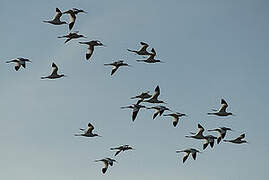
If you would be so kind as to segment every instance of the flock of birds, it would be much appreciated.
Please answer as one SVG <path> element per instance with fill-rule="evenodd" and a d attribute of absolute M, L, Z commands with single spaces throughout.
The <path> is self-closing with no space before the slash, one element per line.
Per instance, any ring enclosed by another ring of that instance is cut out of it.
<path fill-rule="evenodd" d="M 160 87 L 158 86 L 154 89 L 154 93 L 150 94 L 150 91 L 140 93 L 140 94 L 130 98 L 138 101 L 134 104 L 126 106 L 120 108 L 125 109 L 132 109 L 132 121 L 135 121 L 136 118 L 140 109 L 156 110 L 155 111 L 152 117 L 154 120 L 158 115 L 160 116 L 171 117 L 173 126 L 176 127 L 179 121 L 179 119 L 187 115 L 183 113 L 174 112 L 164 105 L 167 103 L 159 99 L 158 98 L 160 94 Z M 234 131 L 228 127 L 221 127 L 213 129 L 209 129 L 208 132 L 217 132 L 219 136 L 208 135 L 204 135 L 205 128 L 200 124 L 198 124 L 198 130 L 196 133 L 190 132 L 190 135 L 184 137 L 191 138 L 205 141 L 203 145 L 203 150 L 205 150 L 209 144 L 212 149 L 216 140 L 218 145 L 222 139 L 224 142 L 228 142 L 236 144 L 249 143 L 244 139 L 246 134 L 242 134 L 238 137 L 234 139 L 228 140 L 224 139 L 228 131 Z M 70 32 L 69 34 L 62 36 L 57 37 L 60 38 L 66 38 L 65 43 L 66 43 L 73 39 L 86 38 L 84 35 L 78 34 L 78 31 L 72 32 L 71 31 L 76 21 L 78 13 L 88 13 L 81 9 L 74 8 L 66 11 L 62 13 L 57 7 L 56 9 L 56 14 L 52 20 L 44 21 L 43 22 L 55 25 L 59 25 L 68 24 Z M 156 53 L 155 49 L 153 47 L 150 52 L 147 50 L 149 46 L 146 42 L 140 42 L 142 47 L 138 50 L 134 50 L 126 49 L 130 52 L 142 56 L 148 56 L 148 58 L 144 59 L 137 60 L 137 62 L 152 63 L 163 63 L 161 60 L 155 59 Z M 228 106 L 227 102 L 223 99 L 221 99 L 221 106 L 218 110 L 212 109 L 213 112 L 208 113 L 208 115 L 223 116 L 229 116 L 234 114 L 226 111 Z M 85 42 L 79 42 L 80 44 L 84 44 L 88 45 L 88 49 L 86 53 L 86 60 L 90 59 L 94 51 L 94 47 L 99 46 L 105 46 L 98 40 L 93 40 Z M 81 133 L 75 134 L 75 136 L 92 137 L 99 137 L 101 136 L 93 132 L 94 126 L 89 122 L 87 128 L 81 128 Z M 26 69 L 26 63 L 31 62 L 29 59 L 20 57 L 6 62 L 7 63 L 15 63 L 15 70 L 18 71 L 21 66 Z M 184 152 L 183 163 L 186 161 L 190 153 L 195 161 L 197 153 L 201 153 L 202 152 L 194 148 L 186 148 L 188 149 L 180 150 L 176 151 L 176 153 L 180 153 Z M 41 77 L 41 79 L 54 79 L 61 78 L 65 76 L 64 74 L 58 74 L 58 69 L 57 65 L 53 61 L 52 66 L 52 70 L 51 74 L 47 76 Z M 109 166 L 113 166 L 114 162 L 118 162 L 112 158 L 102 158 L 104 159 L 95 160 L 95 162 L 103 162 L 104 166 L 102 169 L 102 173 L 106 173 Z M 110 63 L 104 64 L 106 66 L 113 66 L 111 73 L 112 75 L 117 71 L 119 67 L 124 66 L 131 66 L 122 60 L 121 60 Z M 116 151 L 115 156 L 122 152 L 130 150 L 134 150 L 134 148 L 129 145 L 121 145 L 121 146 L 112 148 L 109 150 Z M 69 23 L 60 20 L 63 14 L 68 14 L 70 19 Z M 150 107 L 143 105 L 143 103 L 152 104 L 163 104 Z M 171 113 L 164 114 L 165 111 L 169 111 Z"/>

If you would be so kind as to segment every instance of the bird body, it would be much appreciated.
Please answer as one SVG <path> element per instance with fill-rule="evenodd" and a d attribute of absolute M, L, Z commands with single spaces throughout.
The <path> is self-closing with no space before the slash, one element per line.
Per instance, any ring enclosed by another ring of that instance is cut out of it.
<path fill-rule="evenodd" d="M 149 53 L 147 50 L 147 49 L 149 45 L 148 44 L 144 42 L 140 42 L 140 44 L 143 46 L 138 50 L 134 50 L 126 49 L 130 52 L 133 52 L 137 54 L 138 55 L 152 55 L 152 53 Z"/>
<path fill-rule="evenodd" d="M 173 125 L 175 128 L 178 123 L 180 117 L 186 116 L 186 114 L 175 112 L 177 113 L 164 114 L 164 116 L 169 116 L 173 117 Z"/>
<path fill-rule="evenodd" d="M 166 103 L 164 101 L 158 100 L 158 96 L 160 95 L 160 89 L 158 85 L 155 89 L 155 91 L 153 95 L 148 99 L 147 100 L 143 100 L 143 102 L 154 103 Z"/>
<path fill-rule="evenodd" d="M 88 128 L 87 129 L 83 129 L 81 128 L 80 130 L 85 132 L 81 134 L 75 134 L 75 136 L 79 136 L 92 137 L 98 136 L 101 137 L 100 135 L 93 133 L 94 127 L 91 123 L 88 123 Z"/>
<path fill-rule="evenodd" d="M 143 60 L 137 60 L 137 62 L 154 63 L 160 62 L 163 63 L 162 61 L 154 59 L 154 58 L 156 55 L 155 49 L 153 47 L 151 51 L 153 53 L 151 54 L 150 54 L 148 58 Z"/>
<path fill-rule="evenodd" d="M 231 128 L 223 127 L 219 127 L 221 128 L 211 129 L 213 130 L 208 130 L 209 132 L 213 132 L 214 131 L 218 132 L 219 136 L 217 138 L 217 144 L 219 144 L 222 138 L 223 140 L 225 136 L 227 131 L 230 131 L 228 130 L 232 131 Z"/>
<path fill-rule="evenodd" d="M 129 150 L 133 150 L 133 148 L 131 146 L 127 145 L 123 145 L 118 147 L 112 148 L 109 149 L 112 150 L 117 150 L 114 156 L 116 156 L 121 152 L 123 152 Z"/>
<path fill-rule="evenodd" d="M 121 108 L 121 109 L 130 108 L 128 109 L 133 109 L 132 117 L 132 121 L 134 121 L 135 120 L 140 109 L 141 108 L 148 108 L 146 106 L 137 104 L 133 104 L 133 105 L 122 107 Z"/>
<path fill-rule="evenodd" d="M 88 49 L 86 53 L 86 60 L 89 60 L 92 55 L 94 51 L 94 47 L 97 46 L 104 46 L 100 41 L 96 40 L 91 40 L 93 41 L 85 42 L 79 42 L 80 44 L 84 44 L 88 45 Z"/>
<path fill-rule="evenodd" d="M 113 68 L 111 72 L 111 76 L 112 75 L 116 72 L 119 67 L 124 66 L 130 66 L 130 65 L 126 63 L 125 64 L 123 60 L 118 60 L 120 61 L 116 61 L 112 63 L 106 64 L 103 65 L 108 66 L 113 66 Z"/>
<path fill-rule="evenodd" d="M 203 138 L 207 141 L 203 144 L 203 150 L 207 148 L 206 147 L 208 146 L 209 143 L 212 149 L 214 145 L 214 140 L 217 139 L 216 137 L 211 135 L 208 135 Z"/>
<path fill-rule="evenodd" d="M 198 132 L 196 133 L 192 133 L 191 131 L 192 136 L 184 136 L 188 138 L 201 139 L 205 139 L 205 136 L 203 135 L 204 129 L 199 123 L 198 126 Z"/>
<path fill-rule="evenodd" d="M 45 77 L 41 77 L 41 79 L 57 79 L 65 76 L 67 76 L 63 74 L 59 75 L 58 72 L 58 67 L 57 66 L 53 61 L 52 66 L 52 71 L 51 75 Z"/>
<path fill-rule="evenodd" d="M 227 112 L 226 110 L 228 106 L 227 102 L 223 99 L 221 99 L 221 106 L 219 110 L 212 109 L 213 111 L 217 111 L 216 112 L 210 113 L 207 114 L 210 115 L 214 115 L 221 116 L 225 116 L 234 115 L 230 112 Z"/>
<path fill-rule="evenodd" d="M 56 13 L 53 19 L 48 21 L 44 21 L 42 22 L 49 23 L 54 25 L 58 25 L 67 24 L 66 22 L 60 20 L 61 16 L 62 16 L 62 12 L 57 8 L 56 9 Z"/>
<path fill-rule="evenodd" d="M 6 63 L 15 63 L 15 67 L 14 67 L 17 72 L 19 70 L 21 66 L 25 68 L 26 68 L 26 62 L 32 62 L 28 59 L 19 57 L 19 58 L 14 59 L 10 61 L 6 61 Z"/>
<path fill-rule="evenodd" d="M 183 163 L 186 161 L 190 153 L 191 154 L 192 154 L 193 159 L 195 160 L 196 158 L 196 154 L 198 153 L 202 153 L 198 150 L 193 148 L 188 148 L 190 149 L 180 150 L 176 151 L 176 153 L 179 153 L 184 152 L 185 154 L 183 158 Z"/>
<path fill-rule="evenodd" d="M 148 108 L 149 109 L 154 109 L 157 111 L 153 114 L 153 118 L 154 120 L 159 113 L 159 117 L 160 116 L 164 113 L 165 110 L 172 111 L 170 109 L 164 106 L 160 105 L 158 106 L 156 106 Z"/>
<path fill-rule="evenodd" d="M 71 31 L 75 23 L 76 19 L 76 13 L 71 9 L 67 11 L 62 14 L 69 14 L 69 30 Z"/>
<path fill-rule="evenodd" d="M 74 32 L 71 32 L 67 35 L 57 37 L 60 38 L 67 38 L 65 42 L 63 43 L 66 43 L 73 39 L 82 38 L 87 38 L 83 35 L 78 34 L 78 31 Z"/>
<path fill-rule="evenodd" d="M 232 140 L 224 140 L 224 142 L 230 142 L 236 144 L 249 143 L 245 140 L 242 140 L 245 138 L 245 134 L 241 134 L 240 136 Z"/>
<path fill-rule="evenodd" d="M 102 173 L 105 174 L 107 170 L 109 165 L 112 166 L 113 166 L 113 163 L 118 161 L 114 160 L 116 159 L 108 158 L 103 158 L 105 159 L 95 160 L 95 162 L 100 162 L 100 161 L 104 163 L 104 167 L 102 169 Z"/>

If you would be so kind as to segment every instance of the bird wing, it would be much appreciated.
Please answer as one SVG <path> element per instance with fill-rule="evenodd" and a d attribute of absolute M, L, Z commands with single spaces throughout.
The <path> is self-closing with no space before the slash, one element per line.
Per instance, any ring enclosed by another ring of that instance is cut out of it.
<path fill-rule="evenodd" d="M 118 150 L 115 154 L 114 156 L 116 156 L 123 150 Z"/>
<path fill-rule="evenodd" d="M 94 46 L 91 45 L 90 44 L 86 53 L 86 59 L 89 60 L 89 59 L 92 55 L 94 50 Z"/>
<path fill-rule="evenodd" d="M 160 89 L 158 85 L 155 89 L 155 91 L 151 98 L 152 99 L 157 99 L 157 98 L 160 94 Z"/>
<path fill-rule="evenodd" d="M 138 107 L 134 107 L 133 109 L 132 118 L 133 122 L 135 120 L 139 111 L 139 108 Z"/>
<path fill-rule="evenodd" d="M 58 69 L 57 65 L 53 62 L 52 65 L 52 71 L 51 75 L 57 75 Z"/>
<path fill-rule="evenodd" d="M 241 134 L 240 136 L 235 139 L 235 141 L 239 140 L 239 141 L 243 139 L 244 137 L 245 139 L 245 134 Z"/>
<path fill-rule="evenodd" d="M 219 112 L 226 112 L 226 107 L 227 109 L 228 105 L 224 99 L 221 99 L 221 106 L 219 110 Z"/>
<path fill-rule="evenodd" d="M 94 126 L 90 123 L 88 123 L 88 128 L 86 133 L 92 133 L 92 132 L 94 128 Z"/>
<path fill-rule="evenodd" d="M 138 51 L 146 51 L 146 49 L 147 49 L 149 45 L 148 44 L 144 42 L 140 42 L 140 43 L 142 46 L 140 50 Z"/>
<path fill-rule="evenodd" d="M 56 13 L 53 19 L 53 21 L 56 20 L 60 20 L 61 15 L 62 17 L 62 13 L 57 7 L 56 9 Z"/>
<path fill-rule="evenodd" d="M 69 20 L 70 20 L 69 25 L 69 29 L 70 31 L 73 27 L 76 19 L 76 16 L 74 12 L 70 12 L 72 13 L 69 13 Z"/>
<path fill-rule="evenodd" d="M 116 72 L 119 67 L 120 66 L 114 66 L 111 72 L 111 76 L 112 75 Z"/>
<path fill-rule="evenodd" d="M 195 161 L 196 158 L 196 152 L 192 152 L 192 156 Z"/>
<path fill-rule="evenodd" d="M 183 158 L 183 163 L 186 161 L 190 153 L 191 152 L 185 152 L 185 154 Z"/>

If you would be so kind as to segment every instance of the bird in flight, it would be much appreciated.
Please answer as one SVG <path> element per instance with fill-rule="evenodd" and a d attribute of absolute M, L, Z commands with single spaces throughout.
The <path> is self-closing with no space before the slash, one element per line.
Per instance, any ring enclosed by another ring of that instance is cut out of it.
<path fill-rule="evenodd" d="M 241 134 L 240 136 L 232 140 L 224 140 L 224 142 L 229 142 L 237 144 L 248 143 L 246 140 L 242 140 L 245 138 L 245 134 Z"/>
<path fill-rule="evenodd" d="M 148 108 L 146 106 L 137 104 L 132 104 L 134 105 L 124 106 L 126 107 L 121 107 L 121 109 L 127 109 L 125 108 L 133 109 L 132 117 L 132 121 L 136 121 L 135 120 L 140 109 L 141 108 Z"/>
<path fill-rule="evenodd" d="M 85 42 L 79 42 L 80 44 L 84 44 L 88 45 L 88 49 L 86 53 L 86 60 L 89 60 L 92 55 L 94 51 L 94 47 L 97 46 L 105 46 L 98 40 L 91 40 L 93 41 Z"/>
<path fill-rule="evenodd" d="M 93 137 L 97 136 L 102 137 L 100 135 L 93 133 L 94 127 L 91 123 L 88 123 L 88 128 L 85 129 L 81 128 L 79 129 L 85 133 L 79 134 L 75 134 L 75 136 L 80 136 L 89 137 Z"/>
<path fill-rule="evenodd" d="M 21 66 L 25 68 L 26 68 L 26 62 L 32 62 L 28 59 L 24 58 L 19 57 L 21 58 L 17 58 L 10 61 L 6 61 L 6 63 L 15 63 L 15 67 L 14 67 L 17 72 L 19 70 Z"/>
<path fill-rule="evenodd" d="M 82 9 L 74 8 L 72 8 L 73 11 L 76 15 L 80 13 L 84 13 L 87 14 L 87 12 Z"/>
<path fill-rule="evenodd" d="M 170 109 L 164 106 L 160 105 L 158 106 L 156 106 L 148 108 L 149 109 L 154 109 L 157 111 L 153 114 L 153 118 L 154 120 L 159 113 L 159 117 L 160 116 L 164 113 L 165 110 L 170 111 L 172 111 Z"/>
<path fill-rule="evenodd" d="M 104 167 L 102 169 L 102 173 L 105 174 L 107 170 L 109 165 L 112 166 L 113 166 L 113 163 L 118 161 L 114 160 L 116 159 L 108 158 L 103 158 L 105 159 L 95 160 L 95 162 L 103 162 L 104 163 Z"/>
<path fill-rule="evenodd" d="M 176 151 L 176 153 L 179 153 L 184 152 L 185 154 L 183 158 L 183 163 L 186 161 L 190 154 L 192 154 L 193 159 L 196 160 L 196 154 L 198 153 L 202 153 L 198 150 L 193 148 L 188 148 L 190 149 L 180 150 Z"/>
<path fill-rule="evenodd" d="M 143 46 L 138 50 L 134 50 L 126 49 L 130 52 L 133 52 L 137 54 L 138 55 L 152 55 L 152 53 L 149 53 L 147 50 L 147 48 L 150 46 L 148 44 L 144 42 L 140 42 L 140 44 Z"/>
<path fill-rule="evenodd" d="M 137 103 L 138 104 L 139 104 L 145 99 L 147 99 L 151 97 L 152 95 L 149 94 L 149 91 L 145 92 L 143 92 L 140 94 L 136 96 L 132 97 L 131 98 L 131 99 L 135 99 L 138 98 L 139 99 Z"/>
<path fill-rule="evenodd" d="M 68 23 L 60 20 L 60 19 L 62 15 L 62 13 L 57 7 L 56 9 L 56 13 L 53 19 L 48 21 L 44 21 L 42 22 L 49 23 L 55 25 L 59 25 L 66 24 Z"/>
<path fill-rule="evenodd" d="M 114 156 L 116 156 L 121 152 L 123 152 L 129 150 L 134 150 L 131 146 L 127 145 L 123 145 L 118 147 L 112 148 L 109 149 L 112 150 L 117 150 Z"/>
<path fill-rule="evenodd" d="M 160 95 L 160 88 L 158 85 L 155 89 L 155 90 L 154 94 L 148 99 L 142 101 L 144 102 L 153 103 L 164 103 L 165 105 L 165 102 L 160 100 L 158 100 L 158 96 Z"/>
<path fill-rule="evenodd" d="M 62 13 L 65 14 L 69 14 L 69 30 L 71 31 L 75 23 L 76 19 L 76 13 L 71 9 Z"/>
<path fill-rule="evenodd" d="M 40 78 L 43 79 L 55 79 L 67 76 L 63 74 L 59 75 L 58 72 L 58 67 L 57 66 L 53 61 L 52 66 L 52 72 L 49 76 L 43 77 Z"/>
<path fill-rule="evenodd" d="M 186 114 L 177 112 L 175 113 L 165 114 L 162 116 L 169 116 L 173 117 L 173 126 L 176 127 L 178 123 L 180 117 L 186 116 Z"/>
<path fill-rule="evenodd" d="M 158 63 L 156 62 L 165 63 L 163 61 L 154 59 L 154 58 L 156 55 L 155 49 L 153 47 L 151 50 L 152 55 L 151 53 L 148 58 L 143 60 L 135 60 L 138 62 L 153 63 Z"/>
<path fill-rule="evenodd" d="M 207 131 L 211 132 L 215 131 L 218 132 L 219 136 L 218 134 L 217 140 L 217 144 L 219 144 L 222 139 L 224 139 L 227 131 L 232 131 L 232 129 L 231 128 L 223 127 L 219 127 L 221 128 L 212 129 Z"/>
<path fill-rule="evenodd" d="M 208 115 L 226 116 L 233 115 L 231 112 L 226 112 L 226 110 L 228 106 L 227 102 L 223 99 L 221 99 L 221 106 L 219 110 L 213 109 L 212 110 L 216 112 L 208 113 Z"/>
<path fill-rule="evenodd" d="M 198 125 L 198 132 L 196 133 L 191 132 L 189 133 L 193 135 L 191 136 L 184 136 L 188 138 L 200 139 L 204 139 L 205 137 L 203 134 L 203 133 L 205 129 L 199 124 Z"/>
<path fill-rule="evenodd" d="M 73 39 L 82 38 L 87 38 L 83 35 L 78 34 L 79 32 L 80 31 L 76 31 L 74 32 L 70 32 L 69 34 L 62 36 L 57 37 L 60 38 L 66 38 L 66 41 L 63 43 L 66 43 Z"/>
<path fill-rule="evenodd" d="M 113 68 L 111 72 L 111 76 L 116 72 L 119 67 L 124 66 L 129 66 L 130 68 L 130 65 L 126 63 L 125 64 L 123 60 L 118 60 L 120 61 L 116 61 L 108 64 L 103 64 L 106 66 L 113 66 Z"/>
<path fill-rule="evenodd" d="M 214 140 L 217 139 L 216 137 L 211 135 L 208 135 L 203 138 L 207 141 L 203 144 L 203 150 L 207 148 L 206 147 L 208 146 L 209 143 L 212 149 L 214 145 Z"/>

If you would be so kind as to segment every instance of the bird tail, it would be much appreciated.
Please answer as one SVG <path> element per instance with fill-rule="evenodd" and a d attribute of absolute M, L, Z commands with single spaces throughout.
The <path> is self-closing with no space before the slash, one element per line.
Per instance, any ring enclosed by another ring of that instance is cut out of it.
<path fill-rule="evenodd" d="M 48 77 L 41 77 L 41 79 L 46 79 Z"/>
<path fill-rule="evenodd" d="M 215 113 L 206 113 L 209 115 L 215 115 Z"/>

